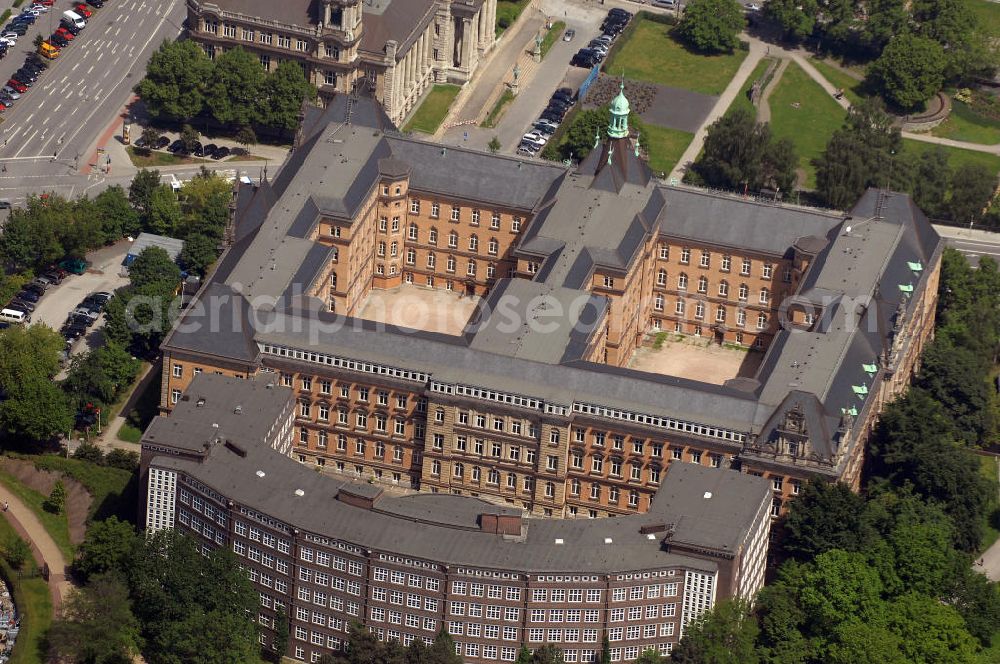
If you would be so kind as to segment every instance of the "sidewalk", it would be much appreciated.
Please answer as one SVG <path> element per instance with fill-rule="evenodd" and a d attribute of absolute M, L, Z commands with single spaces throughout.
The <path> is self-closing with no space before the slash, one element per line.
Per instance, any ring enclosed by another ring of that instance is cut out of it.
<path fill-rule="evenodd" d="M 696 160 L 702 149 L 707 133 L 708 128 L 718 119 L 723 116 L 737 95 L 741 94 L 747 80 L 767 51 L 767 45 L 756 39 L 751 38 L 748 54 L 704 121 L 678 162 L 668 176 L 670 180 L 681 180 L 688 166 Z"/>
<path fill-rule="evenodd" d="M 62 602 L 67 596 L 72 586 L 67 577 L 67 563 L 58 547 L 37 518 L 23 502 L 0 484 L 0 502 L 8 502 L 9 508 L 4 515 L 17 532 L 31 544 L 33 555 L 40 566 L 47 563 L 49 570 L 49 585 L 54 611 L 57 611 Z"/>
<path fill-rule="evenodd" d="M 1000 580 L 1000 540 L 998 540 L 985 551 L 979 560 L 983 562 L 980 566 L 979 561 L 973 562 L 973 569 L 986 575 L 992 581 L 996 581 Z M 998 480 L 1000 480 L 1000 466 L 998 466 Z"/>

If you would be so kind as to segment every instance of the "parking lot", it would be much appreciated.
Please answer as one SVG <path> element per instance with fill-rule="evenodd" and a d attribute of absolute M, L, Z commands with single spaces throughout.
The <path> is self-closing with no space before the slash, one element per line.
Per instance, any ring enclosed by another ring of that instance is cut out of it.
<path fill-rule="evenodd" d="M 44 323 L 58 332 L 70 314 L 89 293 L 104 291 L 112 292 L 128 283 L 128 278 L 121 275 L 121 265 L 126 255 L 130 243 L 124 240 L 112 246 L 103 248 L 88 255 L 87 259 L 91 264 L 83 275 L 69 275 L 58 285 L 51 286 L 37 304 L 32 316 L 32 324 Z M 103 314 L 90 329 L 87 335 L 75 340 L 70 347 L 71 354 L 83 352 L 101 344 L 102 338 L 100 329 L 103 325 Z"/>

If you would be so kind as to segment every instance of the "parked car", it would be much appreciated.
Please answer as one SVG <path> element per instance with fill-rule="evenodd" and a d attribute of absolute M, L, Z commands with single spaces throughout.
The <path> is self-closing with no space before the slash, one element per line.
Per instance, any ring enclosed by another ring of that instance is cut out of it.
<path fill-rule="evenodd" d="M 220 160 L 229 157 L 232 151 L 227 147 L 221 145 L 214 153 L 212 156 L 213 159 Z"/>
<path fill-rule="evenodd" d="M 30 283 L 25 285 L 21 290 L 34 293 L 40 297 L 44 295 L 46 289 L 42 286 L 38 284 Z"/>
<path fill-rule="evenodd" d="M 215 152 L 219 149 L 216 144 L 209 144 L 203 147 L 203 155 L 201 156 L 208 157 L 214 157 Z"/>
<path fill-rule="evenodd" d="M 84 259 L 76 258 L 72 258 L 70 259 L 65 259 L 58 264 L 58 267 L 70 273 L 78 275 L 83 274 L 87 271 L 88 264 Z"/>
<path fill-rule="evenodd" d="M 87 324 L 91 324 L 99 318 L 100 314 L 99 312 L 94 312 L 84 307 L 78 307 L 71 312 L 69 316 L 82 320 L 90 321 Z"/>
<path fill-rule="evenodd" d="M 113 297 L 113 293 L 107 292 L 96 292 L 89 295 L 88 298 L 92 298 L 102 303 L 102 305 L 107 303 Z"/>
<path fill-rule="evenodd" d="M 54 33 L 48 39 L 49 43 L 61 48 L 68 46 L 69 42 L 62 34 L 58 33 Z"/>
<path fill-rule="evenodd" d="M 564 32 L 563 39 L 565 41 L 570 41 L 574 38 L 576 33 L 574 29 L 568 29 Z"/>
<path fill-rule="evenodd" d="M 17 299 L 28 302 L 33 303 L 37 303 L 40 299 L 40 295 L 32 291 L 26 290 L 22 290 L 15 295 L 15 299 Z"/>
<path fill-rule="evenodd" d="M 50 287 L 51 283 L 46 277 L 42 276 L 35 278 L 30 284 L 36 284 L 44 290 L 46 290 Z"/>
<path fill-rule="evenodd" d="M 6 308 L 22 311 L 26 313 L 33 313 L 35 309 L 35 304 L 14 297 L 6 306 Z"/>
<path fill-rule="evenodd" d="M 154 148 L 160 150 L 167 148 L 171 142 L 169 138 L 165 136 L 160 136 L 157 140 Z"/>
<path fill-rule="evenodd" d="M 55 285 L 60 285 L 66 273 L 62 273 L 55 271 L 48 271 L 42 274 L 42 278 L 44 278 L 48 280 L 50 284 Z"/>

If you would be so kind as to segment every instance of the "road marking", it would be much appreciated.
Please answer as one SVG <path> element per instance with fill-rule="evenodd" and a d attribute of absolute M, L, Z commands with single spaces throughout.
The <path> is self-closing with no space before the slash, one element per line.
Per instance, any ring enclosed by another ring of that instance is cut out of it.
<path fill-rule="evenodd" d="M 115 34 L 116 38 L 119 34 L 121 30 L 121 26 L 120 26 L 116 29 Z"/>
<path fill-rule="evenodd" d="M 38 134 L 37 128 L 34 132 L 23 141 L 21 149 L 18 152 L 14 154 L 14 158 L 20 157 L 21 152 L 26 148 L 28 144 L 34 137 L 34 136 Z"/>
<path fill-rule="evenodd" d="M 77 61 L 71 69 L 71 71 L 75 71 L 80 64 L 80 61 Z"/>
<path fill-rule="evenodd" d="M 33 111 L 25 120 L 26 124 L 30 124 L 35 114 Z"/>
<path fill-rule="evenodd" d="M 91 65 L 89 69 L 87 70 L 86 74 L 88 74 L 88 75 L 92 72 L 95 67 L 95 65 Z"/>
<path fill-rule="evenodd" d="M 63 77 L 59 82 L 61 84 L 65 82 L 68 78 L 68 75 L 64 76 Z"/>
<path fill-rule="evenodd" d="M 60 108 L 61 108 L 62 104 L 62 102 L 60 102 L 55 108 L 53 111 L 53 114 L 57 113 Z"/>

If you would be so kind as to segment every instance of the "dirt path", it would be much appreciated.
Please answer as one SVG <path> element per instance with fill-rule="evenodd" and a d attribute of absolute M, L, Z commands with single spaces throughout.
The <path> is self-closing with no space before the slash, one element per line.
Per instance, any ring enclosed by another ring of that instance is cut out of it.
<path fill-rule="evenodd" d="M 769 104 L 769 98 L 777 87 L 783 74 L 787 68 L 790 60 L 786 58 L 781 58 L 778 66 L 760 98 L 758 105 L 757 118 L 757 122 L 762 123 L 770 122 L 771 112 Z"/>
<path fill-rule="evenodd" d="M 58 609 L 72 587 L 71 583 L 68 579 L 67 563 L 58 547 L 37 518 L 25 504 L 0 484 L 0 501 L 9 506 L 3 515 L 19 534 L 31 544 L 33 554 L 39 565 L 47 565 L 49 569 L 49 577 L 48 582 L 54 610 Z"/>

